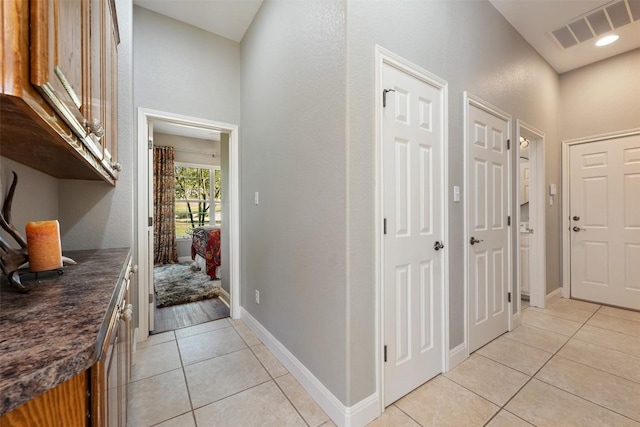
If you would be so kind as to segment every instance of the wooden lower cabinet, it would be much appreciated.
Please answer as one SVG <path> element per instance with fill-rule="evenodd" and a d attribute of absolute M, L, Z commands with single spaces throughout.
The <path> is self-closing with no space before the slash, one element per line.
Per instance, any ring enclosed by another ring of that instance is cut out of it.
<path fill-rule="evenodd" d="M 0 427 L 127 427 L 127 402 L 131 360 L 132 338 L 131 327 L 132 307 L 129 303 L 129 286 L 131 265 L 129 260 L 124 286 L 117 299 L 118 303 L 109 322 L 109 326 L 100 350 L 100 358 L 92 367 L 50 390 L 0 417 Z"/>
<path fill-rule="evenodd" d="M 36 426 L 40 427 L 79 426 L 88 426 L 89 400 L 88 392 L 90 372 L 83 372 L 21 406 L 6 414 L 0 418 L 0 427 L 15 427 Z"/>
<path fill-rule="evenodd" d="M 124 309 L 118 316 L 114 325 L 113 332 L 109 338 L 102 357 L 91 369 L 91 426 L 126 427 L 127 417 L 127 404 L 129 369 L 130 362 L 129 343 L 130 337 L 128 325 L 128 321 L 124 319 Z"/>

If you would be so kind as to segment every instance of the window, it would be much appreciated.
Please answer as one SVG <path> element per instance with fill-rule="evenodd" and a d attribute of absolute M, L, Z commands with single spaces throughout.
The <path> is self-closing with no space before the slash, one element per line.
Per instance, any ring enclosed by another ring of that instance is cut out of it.
<path fill-rule="evenodd" d="M 219 168 L 211 166 L 195 165 L 176 163 L 175 170 L 175 204 L 176 238 L 190 238 L 194 228 L 207 225 L 221 225 L 222 218 L 221 211 L 221 172 Z"/>

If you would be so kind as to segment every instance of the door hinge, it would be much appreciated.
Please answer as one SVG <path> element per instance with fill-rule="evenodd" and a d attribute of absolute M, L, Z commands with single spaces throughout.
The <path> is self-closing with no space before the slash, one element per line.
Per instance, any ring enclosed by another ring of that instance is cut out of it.
<path fill-rule="evenodd" d="M 508 301 L 510 304 L 511 300 L 511 292 L 508 292 Z"/>
<path fill-rule="evenodd" d="M 149 299 L 148 303 L 151 304 L 153 303 L 153 295 L 151 292 L 149 295 Z"/>
<path fill-rule="evenodd" d="M 148 217 L 148 225 L 149 227 L 153 226 L 153 217 Z"/>
<path fill-rule="evenodd" d="M 388 219 L 384 218 L 383 223 L 383 234 L 387 235 L 387 220 Z"/>
<path fill-rule="evenodd" d="M 393 89 L 384 89 L 383 92 L 383 108 L 387 107 L 386 106 L 386 96 L 388 92 L 395 92 L 395 90 Z"/>
<path fill-rule="evenodd" d="M 508 224 L 506 225 L 510 226 L 511 224 L 511 218 L 512 217 L 508 216 Z"/>
<path fill-rule="evenodd" d="M 387 345 L 384 345 L 384 362 L 387 362 Z"/>
<path fill-rule="evenodd" d="M 148 141 L 148 148 L 149 150 L 153 149 L 153 141 L 154 140 L 150 139 Z"/>
<path fill-rule="evenodd" d="M 507 139 L 507 150 L 510 150 L 510 139 Z"/>

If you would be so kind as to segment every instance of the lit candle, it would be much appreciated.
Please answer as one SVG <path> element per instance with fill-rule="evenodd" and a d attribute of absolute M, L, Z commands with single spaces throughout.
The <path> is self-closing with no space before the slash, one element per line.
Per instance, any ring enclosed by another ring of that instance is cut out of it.
<path fill-rule="evenodd" d="M 54 270 L 62 267 L 62 255 L 60 237 L 59 224 L 57 220 L 50 220 L 48 221 L 42 221 L 28 222 L 26 225 L 26 230 L 30 272 L 36 272 Z"/>

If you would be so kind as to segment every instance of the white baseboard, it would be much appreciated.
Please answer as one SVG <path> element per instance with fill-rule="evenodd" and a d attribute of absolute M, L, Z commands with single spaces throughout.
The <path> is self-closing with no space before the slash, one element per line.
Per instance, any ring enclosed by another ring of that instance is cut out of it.
<path fill-rule="evenodd" d="M 555 302 L 559 301 L 563 296 L 562 293 L 562 289 L 564 288 L 559 288 L 546 295 L 545 300 L 545 307 L 547 307 Z"/>
<path fill-rule="evenodd" d="M 380 415 L 380 404 L 378 395 L 375 393 L 352 406 L 347 407 L 324 386 L 308 369 L 247 311 L 241 306 L 241 318 L 247 325 L 311 396 L 314 400 L 327 414 L 338 427 L 355 427 L 364 426 Z"/>
<path fill-rule="evenodd" d="M 450 350 L 448 354 L 447 371 L 450 371 L 465 360 L 467 359 L 468 355 L 467 347 L 465 342 Z"/>
<path fill-rule="evenodd" d="M 230 306 L 230 294 L 221 286 L 218 288 L 220 289 L 220 293 L 219 297 L 223 303 L 225 303 L 229 308 Z"/>

